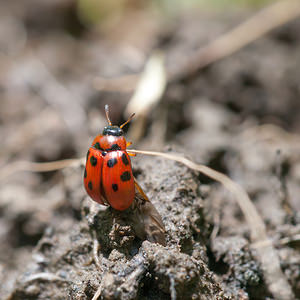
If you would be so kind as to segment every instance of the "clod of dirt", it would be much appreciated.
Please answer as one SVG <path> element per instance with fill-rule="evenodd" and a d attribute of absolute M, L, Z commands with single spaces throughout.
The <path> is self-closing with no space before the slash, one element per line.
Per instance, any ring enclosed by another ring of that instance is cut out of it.
<path fill-rule="evenodd" d="M 213 264 L 213 270 L 222 277 L 223 281 L 227 283 L 227 287 L 237 298 L 243 289 L 243 297 L 246 299 L 266 299 L 266 297 L 270 297 L 264 284 L 262 271 L 260 267 L 253 257 L 248 243 L 244 238 L 238 237 L 225 238 L 223 237 L 218 237 L 212 241 L 212 248 L 213 254 L 211 264 Z"/>

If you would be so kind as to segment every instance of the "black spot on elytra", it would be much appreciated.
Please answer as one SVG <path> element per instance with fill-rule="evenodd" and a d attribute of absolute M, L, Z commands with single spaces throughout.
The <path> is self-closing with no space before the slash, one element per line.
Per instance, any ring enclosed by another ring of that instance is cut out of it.
<path fill-rule="evenodd" d="M 84 174 L 84 178 L 88 177 L 87 176 L 87 171 L 85 167 Z"/>
<path fill-rule="evenodd" d="M 96 166 L 97 164 L 97 158 L 96 158 L 93 156 L 91 156 L 90 161 L 92 166 Z"/>
<path fill-rule="evenodd" d="M 112 189 L 116 192 L 118 189 L 118 185 L 116 184 L 112 184 Z"/>
<path fill-rule="evenodd" d="M 117 159 L 115 158 L 111 158 L 113 159 L 109 159 L 107 162 L 107 166 L 110 168 L 112 168 L 116 163 L 117 165 Z"/>
<path fill-rule="evenodd" d="M 117 150 L 121 150 L 120 146 L 118 144 L 114 144 L 111 146 L 111 150 L 113 151 Z"/>
<path fill-rule="evenodd" d="M 89 180 L 88 187 L 91 191 L 93 188 L 91 180 L 90 182 Z"/>
<path fill-rule="evenodd" d="M 104 150 L 100 147 L 100 143 L 98 142 L 96 142 L 94 146 L 95 148 L 99 150 Z"/>
<path fill-rule="evenodd" d="M 129 161 L 125 153 L 123 153 L 122 156 L 122 160 L 124 164 L 124 165 L 128 165 L 129 163 Z"/>
<path fill-rule="evenodd" d="M 118 144 L 114 144 L 109 148 L 105 150 L 108 151 L 114 151 L 121 150 L 120 146 Z"/>
<path fill-rule="evenodd" d="M 102 156 L 106 156 L 107 152 L 105 151 L 103 151 L 102 154 Z"/>
<path fill-rule="evenodd" d="M 90 153 L 89 149 L 86 156 L 86 159 L 87 161 Z"/>
<path fill-rule="evenodd" d="M 129 171 L 125 171 L 125 173 L 124 171 L 120 177 L 122 181 L 129 181 L 131 179 L 131 175 Z"/>

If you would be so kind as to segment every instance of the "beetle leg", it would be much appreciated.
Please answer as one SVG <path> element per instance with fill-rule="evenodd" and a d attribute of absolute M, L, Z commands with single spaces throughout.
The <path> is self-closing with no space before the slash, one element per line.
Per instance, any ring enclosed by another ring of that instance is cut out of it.
<path fill-rule="evenodd" d="M 149 201 L 148 197 L 146 195 L 138 183 L 135 177 L 134 180 L 135 186 L 138 191 L 144 199 L 144 200 Z"/>
<path fill-rule="evenodd" d="M 131 144 L 132 146 L 132 142 L 126 142 L 126 148 L 130 146 Z M 136 153 L 131 153 L 127 152 L 129 156 L 136 156 Z"/>

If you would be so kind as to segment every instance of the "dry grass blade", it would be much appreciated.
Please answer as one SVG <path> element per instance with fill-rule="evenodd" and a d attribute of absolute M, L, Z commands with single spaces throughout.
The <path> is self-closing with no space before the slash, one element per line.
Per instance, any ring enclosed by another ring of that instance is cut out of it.
<path fill-rule="evenodd" d="M 93 258 L 96 265 L 100 272 L 103 272 L 101 265 L 101 263 L 99 257 L 99 251 L 100 247 L 99 242 L 96 236 L 96 234 L 93 230 Z"/>
<path fill-rule="evenodd" d="M 30 276 L 26 278 L 24 282 L 29 282 L 38 280 L 41 281 L 47 281 L 49 282 L 54 281 L 69 282 L 69 280 L 58 276 L 58 275 L 46 272 L 42 272 L 44 273 L 38 273 L 31 275 Z"/>
<path fill-rule="evenodd" d="M 280 245 L 292 244 L 292 243 L 300 245 L 300 234 L 297 234 L 291 237 L 288 237 L 280 239 L 278 242 Z"/>
<path fill-rule="evenodd" d="M 198 171 L 215 180 L 219 182 L 225 186 L 229 191 L 236 195 L 236 200 L 244 214 L 247 222 L 250 226 L 251 232 L 251 240 L 254 242 L 260 240 L 266 239 L 267 235 L 266 236 L 265 226 L 255 207 L 252 203 L 247 194 L 242 187 L 233 181 L 227 176 L 204 165 L 197 164 L 186 158 L 182 156 L 175 154 L 163 153 L 159 152 L 147 151 L 134 150 L 128 149 L 127 152 L 137 153 L 156 156 L 163 157 L 172 160 L 176 161 L 185 165 L 191 169 Z"/>
<path fill-rule="evenodd" d="M 80 159 L 69 159 L 57 161 L 43 163 L 39 163 L 26 161 L 19 161 L 12 163 L 8 164 L 1 169 L 0 174 L 0 181 L 1 181 L 16 173 L 17 172 L 21 171 L 40 172 L 46 172 L 53 171 L 73 166 L 74 167 L 78 166 L 83 163 L 84 159 L 84 158 Z"/>
<path fill-rule="evenodd" d="M 92 299 L 92 300 L 96 300 L 100 297 L 102 290 L 102 282 L 101 282 L 97 290 Z"/>
<path fill-rule="evenodd" d="M 137 116 L 147 114 L 152 107 L 159 101 L 165 89 L 166 81 L 166 77 L 164 63 L 164 55 L 159 51 L 155 51 L 151 56 L 147 62 L 139 83 L 134 93 L 127 106 L 125 111 L 128 118 L 132 113 L 136 113 Z"/>
<path fill-rule="evenodd" d="M 144 71 L 132 97 L 131 98 L 125 110 L 126 117 L 128 117 L 134 113 L 136 114 L 135 122 L 132 125 L 129 132 L 130 139 L 136 141 L 140 139 L 144 133 L 146 122 L 147 115 L 160 100 L 165 90 L 167 81 L 165 68 L 164 61 L 164 55 L 159 51 L 155 51 L 151 56 L 146 64 Z"/>
<path fill-rule="evenodd" d="M 299 0 L 284 0 L 272 4 L 259 12 L 232 30 L 218 38 L 206 46 L 200 49 L 189 59 L 185 65 L 180 67 L 169 75 L 169 81 L 177 80 L 191 76 L 200 69 L 224 57 L 228 56 L 261 37 L 268 32 L 294 19 L 300 15 L 300 4 Z"/>
<path fill-rule="evenodd" d="M 233 181 L 227 176 L 204 165 L 197 164 L 182 156 L 173 154 L 149 151 L 128 150 L 126 151 L 133 153 L 137 153 L 161 157 L 176 161 L 185 165 L 189 168 L 198 171 L 219 182 L 226 188 L 235 195 L 235 199 L 243 213 L 250 228 L 252 243 L 261 243 L 265 245 L 262 247 L 255 247 L 257 254 L 257 258 L 260 262 L 270 291 L 273 295 L 275 299 L 284 300 L 295 299 L 291 288 L 280 268 L 280 263 L 276 252 L 267 236 L 265 225 L 245 190 L 239 185 Z"/>

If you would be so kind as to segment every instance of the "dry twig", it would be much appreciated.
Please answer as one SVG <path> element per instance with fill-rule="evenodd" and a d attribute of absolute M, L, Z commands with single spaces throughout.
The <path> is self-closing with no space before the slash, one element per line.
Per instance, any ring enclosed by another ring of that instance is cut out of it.
<path fill-rule="evenodd" d="M 134 93 L 129 101 L 125 111 L 126 117 L 129 117 L 133 113 L 137 114 L 135 120 L 130 128 L 129 134 L 130 138 L 135 141 L 139 140 L 142 136 L 145 130 L 146 123 L 147 117 L 149 113 L 153 108 L 161 99 L 166 87 L 166 74 L 164 62 L 164 55 L 159 51 L 155 51 L 151 56 L 147 62 L 145 68 L 137 86 Z"/>
<path fill-rule="evenodd" d="M 227 176 L 204 165 L 197 164 L 186 158 L 181 155 L 175 154 L 164 153 L 151 151 L 144 151 L 128 149 L 127 151 L 132 153 L 149 155 L 163 157 L 171 160 L 176 161 L 185 165 L 189 168 L 198 171 L 215 180 L 219 182 L 231 192 L 237 196 L 236 200 L 244 214 L 247 222 L 250 226 L 251 232 L 251 239 L 254 241 L 264 239 L 266 239 L 265 226 L 262 220 L 258 214 L 254 206 L 246 193 L 243 188 L 233 181 Z"/>
<path fill-rule="evenodd" d="M 20 171 L 41 172 L 47 172 L 62 169 L 73 166 L 74 167 L 78 166 L 83 163 L 85 158 L 81 158 L 83 159 L 69 159 L 57 161 L 43 163 L 39 163 L 26 161 L 18 161 L 8 164 L 1 169 L 0 174 L 0 181 L 1 181 L 16 173 Z"/>
<path fill-rule="evenodd" d="M 97 233 L 93 232 L 93 258 L 96 265 L 100 272 L 103 272 L 100 261 L 99 256 L 99 251 L 100 247 L 99 242 L 96 236 L 96 234 Z"/>
<path fill-rule="evenodd" d="M 44 272 L 40 272 L 42 273 L 37 273 L 29 276 L 23 281 L 26 282 L 26 283 L 38 280 L 41 281 L 46 281 L 50 282 L 52 281 L 65 282 L 69 282 L 69 280 L 63 278 L 56 275 L 52 273 Z"/>
<path fill-rule="evenodd" d="M 290 237 L 286 237 L 279 240 L 278 243 L 280 245 L 284 245 L 291 244 L 295 243 L 294 244 L 298 243 L 296 244 L 300 245 L 300 234 L 296 234 L 296 235 Z"/>
<path fill-rule="evenodd" d="M 102 290 L 102 280 L 97 290 L 92 299 L 92 300 L 96 300 L 100 297 Z"/>

